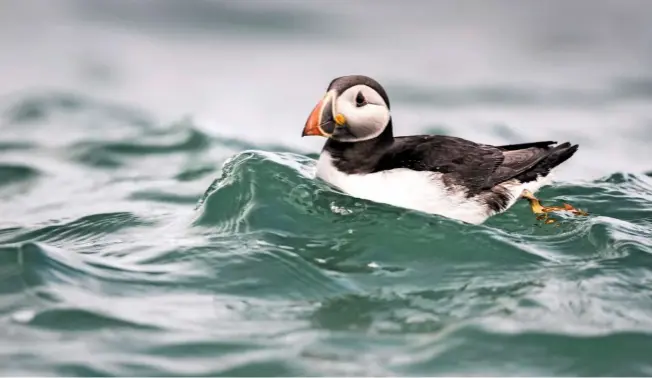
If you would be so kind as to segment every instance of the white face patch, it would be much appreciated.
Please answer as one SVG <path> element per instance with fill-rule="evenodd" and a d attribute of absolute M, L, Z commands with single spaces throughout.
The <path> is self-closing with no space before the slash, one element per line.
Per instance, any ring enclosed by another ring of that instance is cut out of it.
<path fill-rule="evenodd" d="M 371 139 L 376 137 L 382 133 L 389 122 L 390 116 L 390 112 L 385 102 L 378 92 L 366 85 L 356 85 L 346 90 L 340 94 L 333 109 L 335 117 L 339 113 L 345 117 L 347 126 L 355 138 L 351 137 L 344 140 L 346 141 L 361 141 Z M 361 105 L 359 102 L 360 98 L 364 100 Z"/>

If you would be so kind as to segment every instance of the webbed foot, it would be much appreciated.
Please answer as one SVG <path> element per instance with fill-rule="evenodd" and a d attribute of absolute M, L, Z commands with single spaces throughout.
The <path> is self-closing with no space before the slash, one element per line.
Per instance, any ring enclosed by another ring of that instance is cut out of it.
<path fill-rule="evenodd" d="M 553 219 L 549 219 L 548 215 L 553 212 L 563 212 L 561 211 L 569 212 L 577 216 L 588 216 L 589 214 L 582 210 L 576 208 L 570 204 L 566 203 L 562 206 L 543 206 L 538 198 L 537 198 L 528 190 L 523 190 L 521 197 L 529 201 L 532 212 L 537 215 L 537 220 L 545 220 L 546 224 L 554 223 L 556 221 Z"/>

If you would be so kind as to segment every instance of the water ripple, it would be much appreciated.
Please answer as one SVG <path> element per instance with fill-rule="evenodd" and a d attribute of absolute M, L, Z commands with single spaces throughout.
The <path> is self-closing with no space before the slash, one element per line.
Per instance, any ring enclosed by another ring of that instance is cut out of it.
<path fill-rule="evenodd" d="M 0 321 L 11 322 L 18 330 L 6 340 L 40 340 L 44 350 L 58 350 L 61 340 L 45 337 L 53 332 L 67 335 L 66 354 L 38 355 L 36 366 L 24 363 L 35 355 L 24 346 L 0 349 L 0 356 L 11 356 L 17 364 L 7 366 L 7 371 L 55 372 L 63 374 L 146 375 L 244 375 L 265 369 L 283 375 L 386 375 L 494 373 L 498 375 L 597 372 L 578 366 L 587 337 L 604 346 L 618 338 L 645 346 L 652 326 L 652 270 L 651 183 L 648 175 L 618 173 L 590 182 L 564 183 L 543 189 L 540 196 L 550 203 L 569 202 L 590 211 L 588 218 L 560 217 L 555 226 L 538 223 L 524 202 L 484 224 L 476 226 L 349 197 L 314 179 L 315 160 L 297 153 L 250 149 L 233 154 L 218 168 L 204 154 L 229 141 L 200 133 L 191 122 L 158 129 L 134 142 L 120 136 L 114 140 L 78 143 L 65 157 L 92 169 L 99 179 L 103 167 L 75 158 L 92 152 L 120 164 L 122 174 L 105 180 L 98 190 L 106 195 L 117 190 L 132 207 L 37 223 L 3 221 L 0 231 Z M 649 368 L 635 352 L 621 357 L 641 364 L 628 370 L 621 365 L 605 371 L 636 374 Z M 164 173 L 138 173 L 164 162 L 175 168 Z M 28 167 L 17 175 L 51 179 Z M 95 357 L 84 359 L 80 355 L 89 339 Z M 494 362 L 507 355 L 521 359 L 499 366 Z M 185 160 L 204 155 L 205 161 L 196 167 Z M 546 353 L 536 348 L 542 339 L 551 345 Z M 139 177 L 140 185 L 131 185 L 130 168 Z M 209 174 L 217 176 L 202 195 Z M 558 347 L 559 342 L 578 346 L 574 350 Z"/>
<path fill-rule="evenodd" d="M 118 213 L 94 214 L 77 219 L 66 223 L 47 226 L 34 230 L 23 232 L 6 239 L 0 239 L 1 243 L 17 243 L 27 241 L 41 241 L 51 243 L 54 245 L 74 242 L 77 246 L 86 243 L 90 243 L 104 235 L 115 233 L 126 228 L 147 225 L 151 223 L 130 213 L 120 212 Z"/>
<path fill-rule="evenodd" d="M 39 171 L 32 167 L 24 165 L 4 164 L 0 164 L 0 187 L 9 185 L 18 182 L 29 180 L 34 178 L 39 175 Z"/>

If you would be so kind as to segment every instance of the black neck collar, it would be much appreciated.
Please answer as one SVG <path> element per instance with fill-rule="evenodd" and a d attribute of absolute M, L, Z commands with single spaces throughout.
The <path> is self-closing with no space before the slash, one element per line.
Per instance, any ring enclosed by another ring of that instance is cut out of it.
<path fill-rule="evenodd" d="M 347 173 L 366 173 L 373 172 L 375 167 L 387 148 L 392 145 L 394 141 L 392 123 L 391 118 L 388 124 L 380 135 L 374 138 L 367 140 L 355 142 L 344 142 L 328 139 L 324 146 L 323 150 L 329 153 L 332 157 L 333 163 L 338 170 Z"/>

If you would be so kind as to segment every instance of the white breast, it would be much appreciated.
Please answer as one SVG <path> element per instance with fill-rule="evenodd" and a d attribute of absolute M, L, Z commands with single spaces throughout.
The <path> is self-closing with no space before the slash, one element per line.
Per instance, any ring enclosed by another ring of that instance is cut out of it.
<path fill-rule="evenodd" d="M 377 202 L 457 219 L 469 223 L 481 223 L 491 214 L 486 207 L 476 200 L 466 198 L 462 190 L 454 191 L 446 188 L 441 180 L 441 173 L 415 171 L 407 169 L 397 169 L 367 174 L 347 174 L 339 171 L 333 166 L 330 154 L 324 150 L 321 155 L 317 164 L 317 176 L 323 180 L 351 196 Z"/>

